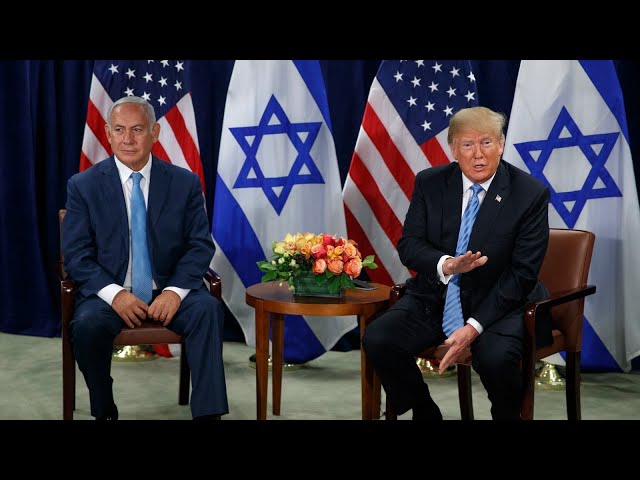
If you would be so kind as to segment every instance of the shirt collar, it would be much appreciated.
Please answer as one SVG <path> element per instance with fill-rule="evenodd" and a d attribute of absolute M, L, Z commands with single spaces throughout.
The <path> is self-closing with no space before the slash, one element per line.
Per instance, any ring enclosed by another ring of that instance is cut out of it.
<path fill-rule="evenodd" d="M 463 191 L 463 196 L 466 192 L 474 183 L 470 180 L 462 173 Z M 496 173 L 494 173 L 494 175 L 489 179 L 483 183 L 479 184 L 483 188 L 484 192 L 487 192 L 490 186 L 490 185 L 495 177 Z"/>
<path fill-rule="evenodd" d="M 123 163 L 114 155 L 115 162 L 120 178 L 122 185 L 126 182 L 134 171 L 127 166 Z M 149 180 L 152 162 L 152 156 L 153 155 L 149 154 L 149 159 L 143 168 L 139 171 L 145 179 Z"/>

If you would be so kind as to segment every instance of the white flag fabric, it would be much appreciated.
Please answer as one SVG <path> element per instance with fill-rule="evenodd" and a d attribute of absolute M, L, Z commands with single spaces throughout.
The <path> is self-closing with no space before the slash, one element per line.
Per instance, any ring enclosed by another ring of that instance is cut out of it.
<path fill-rule="evenodd" d="M 255 262 L 272 256 L 272 243 L 283 239 L 287 233 L 327 233 L 347 237 L 339 171 L 333 138 L 325 86 L 318 60 L 235 61 L 228 90 L 223 123 L 216 181 L 212 233 L 217 247 L 211 267 L 222 277 L 224 301 L 240 324 L 248 345 L 255 346 L 255 329 L 254 310 L 245 303 L 245 289 L 261 281 L 262 274 Z M 286 363 L 304 363 L 330 350 L 344 334 L 357 326 L 356 317 L 305 317 L 288 315 L 285 319 L 285 335 L 284 358 Z"/>
<path fill-rule="evenodd" d="M 637 243 L 640 236 L 640 213 L 622 94 L 613 63 L 607 60 L 594 61 L 559 60 L 555 61 L 523 61 L 520 67 L 508 130 L 504 159 L 540 178 L 551 190 L 549 221 L 551 227 L 585 229 L 595 233 L 596 239 L 588 282 L 597 286 L 596 294 L 586 298 L 581 367 L 596 370 L 630 370 L 632 359 L 640 355 L 640 296 L 637 289 L 640 284 L 640 257 L 637 252 Z"/>

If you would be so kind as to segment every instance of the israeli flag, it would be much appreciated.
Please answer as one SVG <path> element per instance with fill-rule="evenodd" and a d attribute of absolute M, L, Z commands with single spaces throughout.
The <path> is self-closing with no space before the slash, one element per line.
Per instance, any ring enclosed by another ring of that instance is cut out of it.
<path fill-rule="evenodd" d="M 346 237 L 346 225 L 341 193 L 341 185 L 324 82 L 318 61 L 235 61 L 226 100 L 216 181 L 212 232 L 216 246 L 212 267 L 222 277 L 222 298 L 241 325 L 247 345 L 255 346 L 255 319 L 253 309 L 245 304 L 245 289 L 261 281 L 262 273 L 255 263 L 273 255 L 271 242 L 282 240 L 287 233 L 328 233 Z M 344 334 L 357 326 L 356 316 L 331 317 L 285 316 L 284 357 L 286 363 L 304 363 L 317 357 L 333 347 Z"/>
<path fill-rule="evenodd" d="M 637 289 L 640 284 L 640 257 L 636 248 L 640 237 L 640 213 L 622 93 L 612 60 L 593 61 L 560 60 L 556 61 L 522 61 L 519 71 L 504 155 L 505 159 L 541 179 L 551 190 L 549 221 L 551 227 L 585 229 L 595 233 L 596 239 L 588 282 L 597 286 L 596 294 L 586 298 L 581 365 L 583 369 L 600 370 L 630 370 L 632 359 L 640 355 L 640 296 Z"/>

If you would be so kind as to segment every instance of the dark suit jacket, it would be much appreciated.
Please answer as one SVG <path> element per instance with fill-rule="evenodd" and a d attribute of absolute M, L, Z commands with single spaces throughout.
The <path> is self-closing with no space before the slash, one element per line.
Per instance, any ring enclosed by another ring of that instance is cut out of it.
<path fill-rule="evenodd" d="M 504 318 L 509 314 L 522 309 L 528 300 L 542 298 L 547 292 L 538 281 L 538 275 L 547 247 L 549 234 L 548 215 L 549 190 L 544 184 L 531 175 L 502 160 L 480 208 L 469 239 L 468 250 L 488 255 L 488 263 L 460 277 L 461 304 L 465 319 L 473 317 L 487 330 L 507 334 L 523 336 L 522 322 Z M 461 219 L 462 175 L 457 161 L 447 165 L 430 168 L 420 172 L 416 178 L 413 196 L 398 245 L 399 256 L 404 265 L 417 272 L 417 276 L 407 282 L 407 292 L 425 301 L 441 316 L 447 287 L 438 280 L 437 263 L 444 254 L 454 256 Z M 547 325 L 540 339 L 543 345 L 551 339 L 550 325 Z"/>
<path fill-rule="evenodd" d="M 62 224 L 62 245 L 66 270 L 76 285 L 78 294 L 75 301 L 80 302 L 112 283 L 123 285 L 128 265 L 130 243 L 128 219 L 122 186 L 114 158 L 111 157 L 70 178 L 67 185 L 67 211 Z M 203 287 L 203 276 L 207 270 L 215 250 L 204 206 L 204 201 L 198 176 L 187 170 L 153 157 L 147 207 L 147 236 L 153 276 L 159 289 L 169 286 L 190 289 L 197 289 Z"/>

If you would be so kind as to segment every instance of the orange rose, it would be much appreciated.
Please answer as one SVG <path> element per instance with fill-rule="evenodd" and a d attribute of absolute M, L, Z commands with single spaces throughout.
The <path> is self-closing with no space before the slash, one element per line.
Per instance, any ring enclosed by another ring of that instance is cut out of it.
<path fill-rule="evenodd" d="M 313 261 L 312 268 L 313 273 L 318 274 L 322 274 L 326 271 L 327 265 L 326 261 L 323 259 L 317 259 Z"/>
<path fill-rule="evenodd" d="M 362 261 L 358 258 L 353 258 L 344 264 L 344 272 L 353 278 L 357 278 L 360 274 L 362 269 Z"/>
<path fill-rule="evenodd" d="M 328 261 L 327 267 L 333 274 L 338 275 L 342 273 L 344 264 L 342 260 L 339 258 L 333 258 Z"/>
<path fill-rule="evenodd" d="M 350 258 L 351 258 L 355 257 L 357 253 L 357 249 L 356 248 L 353 244 L 349 243 L 348 243 L 344 245 L 344 253 Z"/>

